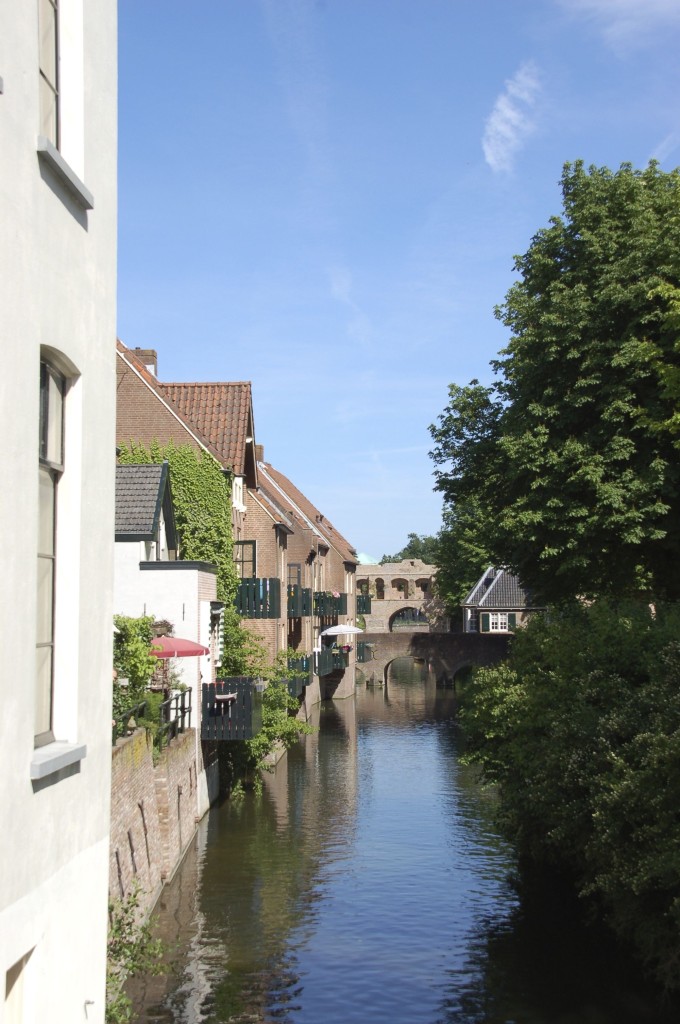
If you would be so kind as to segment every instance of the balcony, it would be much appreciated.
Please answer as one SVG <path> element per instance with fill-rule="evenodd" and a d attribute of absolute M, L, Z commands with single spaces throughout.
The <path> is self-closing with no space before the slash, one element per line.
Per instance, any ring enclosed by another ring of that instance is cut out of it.
<path fill-rule="evenodd" d="M 214 684 L 202 684 L 202 707 L 201 740 L 232 741 L 250 739 L 259 733 L 262 727 L 262 695 L 265 685 L 257 680 L 249 677 L 234 677 L 219 680 Z"/>
<path fill-rule="evenodd" d="M 349 655 L 342 652 L 328 647 L 314 653 L 314 673 L 320 677 L 329 675 L 336 671 L 344 671 L 348 664 Z"/>
<path fill-rule="evenodd" d="M 331 593 L 327 592 L 314 592 L 314 615 L 320 618 L 335 618 L 339 615 L 347 615 L 347 593 L 340 593 L 335 596 Z"/>
<path fill-rule="evenodd" d="M 367 594 L 358 594 L 356 600 L 356 608 L 357 614 L 365 615 L 371 613 L 371 596 Z"/>
<path fill-rule="evenodd" d="M 295 675 L 287 680 L 289 694 L 293 697 L 300 697 L 304 689 L 309 683 L 309 675 L 310 659 L 306 655 L 300 658 L 292 659 L 288 659 L 288 668 L 296 673 Z"/>
<path fill-rule="evenodd" d="M 307 617 L 312 615 L 312 593 L 311 588 L 304 588 L 297 584 L 289 584 L 287 590 L 287 617 L 292 618 Z"/>
<path fill-rule="evenodd" d="M 244 618 L 280 618 L 281 612 L 281 584 L 279 578 L 253 578 L 244 580 L 239 583 L 235 600 L 235 606 L 239 615 Z"/>
<path fill-rule="evenodd" d="M 357 641 L 356 648 L 356 659 L 358 663 L 365 663 L 373 659 L 373 651 L 374 645 L 364 641 Z"/>

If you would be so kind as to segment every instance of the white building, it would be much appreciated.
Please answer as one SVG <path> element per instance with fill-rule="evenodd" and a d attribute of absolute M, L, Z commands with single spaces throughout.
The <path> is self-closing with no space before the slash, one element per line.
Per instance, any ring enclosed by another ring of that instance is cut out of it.
<path fill-rule="evenodd" d="M 116 2 L 110 0 L 24 0 L 1 5 L 0 14 L 0 293 L 3 369 L 0 385 L 0 419 L 4 449 L 0 525 L 3 547 L 0 602 L 3 644 L 0 740 L 2 867 L 0 874 L 0 1023 L 104 1021 L 111 744 L 111 643 L 115 428 L 116 127 Z"/>

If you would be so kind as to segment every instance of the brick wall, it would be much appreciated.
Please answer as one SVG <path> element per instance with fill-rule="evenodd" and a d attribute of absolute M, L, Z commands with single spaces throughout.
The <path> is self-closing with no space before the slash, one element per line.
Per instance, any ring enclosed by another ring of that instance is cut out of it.
<path fill-rule="evenodd" d="M 116 438 L 119 443 L 128 443 L 131 439 L 147 446 L 155 439 L 164 444 L 172 439 L 177 445 L 188 444 L 200 451 L 200 447 L 191 435 L 125 362 L 118 354 L 117 363 L 117 415 Z"/>
<path fill-rule="evenodd" d="M 191 729 L 174 740 L 162 753 L 157 766 L 153 764 L 152 745 L 144 729 L 139 729 L 131 736 L 118 742 L 112 751 L 112 781 L 109 892 L 114 899 L 128 894 L 135 878 L 139 883 L 143 894 L 142 910 L 147 913 L 154 905 L 164 882 L 173 874 L 196 830 L 197 776 L 195 730 Z"/>

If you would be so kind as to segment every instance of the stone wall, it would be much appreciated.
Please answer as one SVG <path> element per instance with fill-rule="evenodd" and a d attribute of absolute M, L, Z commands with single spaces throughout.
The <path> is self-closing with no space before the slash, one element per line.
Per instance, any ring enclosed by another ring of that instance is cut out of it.
<path fill-rule="evenodd" d="M 136 879 L 143 893 L 142 910 L 147 913 L 154 906 L 164 882 L 172 876 L 196 830 L 198 773 L 196 759 L 196 733 L 192 728 L 176 738 L 162 751 L 158 763 L 154 766 L 152 742 L 144 729 L 138 729 L 130 736 L 118 742 L 112 751 L 112 777 L 109 893 L 112 898 L 120 898 L 126 895 Z"/>

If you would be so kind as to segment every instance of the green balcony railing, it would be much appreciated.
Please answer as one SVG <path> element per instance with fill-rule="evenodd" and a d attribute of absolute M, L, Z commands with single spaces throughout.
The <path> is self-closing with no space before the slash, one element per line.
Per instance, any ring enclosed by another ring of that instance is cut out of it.
<path fill-rule="evenodd" d="M 348 666 L 349 655 L 336 649 L 329 648 L 325 648 L 314 653 L 314 673 L 320 677 L 328 675 L 336 671 L 344 670 Z"/>
<path fill-rule="evenodd" d="M 304 689 L 309 684 L 309 675 L 310 661 L 309 656 L 305 655 L 299 658 L 294 658 L 288 659 L 288 668 L 296 673 L 295 675 L 287 680 L 288 690 L 291 696 L 296 697 L 301 696 Z"/>
<path fill-rule="evenodd" d="M 287 618 L 309 617 L 312 613 L 312 593 L 311 588 L 304 588 L 296 584 L 289 584 L 287 590 Z"/>
<path fill-rule="evenodd" d="M 334 671 L 333 660 L 333 651 L 328 647 L 314 653 L 314 672 L 317 676 L 322 677 L 330 674 Z"/>
<path fill-rule="evenodd" d="M 248 618 L 279 618 L 281 614 L 281 581 L 277 578 L 252 578 L 239 582 L 235 602 L 236 609 L 241 617 Z"/>
<path fill-rule="evenodd" d="M 250 739 L 259 733 L 262 727 L 262 695 L 265 685 L 256 679 L 249 677 L 232 677 L 219 680 L 213 684 L 202 684 L 202 709 L 201 736 L 202 740 L 227 741 Z"/>
<path fill-rule="evenodd" d="M 336 595 L 328 592 L 314 592 L 314 615 L 323 618 L 334 618 L 338 615 L 343 615 L 347 614 L 347 593 L 340 593 Z"/>
<path fill-rule="evenodd" d="M 367 615 L 371 613 L 371 596 L 367 594 L 357 594 L 356 605 L 357 614 Z"/>
<path fill-rule="evenodd" d="M 372 660 L 372 655 L 373 645 L 364 641 L 357 641 L 356 648 L 356 660 L 360 663 L 365 663 Z"/>

